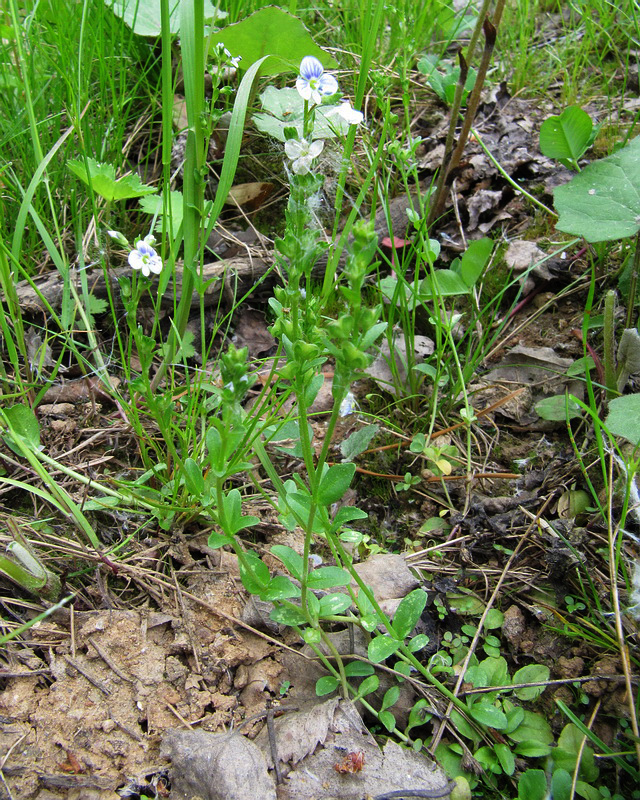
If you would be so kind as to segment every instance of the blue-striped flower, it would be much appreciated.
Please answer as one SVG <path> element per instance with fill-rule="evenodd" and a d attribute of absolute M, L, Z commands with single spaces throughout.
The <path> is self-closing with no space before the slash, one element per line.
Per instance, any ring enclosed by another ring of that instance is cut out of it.
<path fill-rule="evenodd" d="M 128 260 L 131 267 L 136 270 L 141 270 L 143 275 L 147 278 L 151 273 L 158 274 L 162 271 L 163 263 L 161 258 L 152 246 L 155 242 L 154 236 L 149 235 L 142 240 L 138 241 L 136 248 L 129 253 Z"/>
<path fill-rule="evenodd" d="M 322 96 L 330 96 L 334 94 L 338 91 L 338 83 L 334 76 L 324 73 L 324 69 L 320 61 L 316 58 L 312 56 L 307 56 L 302 59 L 300 67 L 300 73 L 296 81 L 296 86 L 297 90 L 303 99 L 307 101 L 311 100 L 314 104 L 319 105 L 322 101 Z"/>

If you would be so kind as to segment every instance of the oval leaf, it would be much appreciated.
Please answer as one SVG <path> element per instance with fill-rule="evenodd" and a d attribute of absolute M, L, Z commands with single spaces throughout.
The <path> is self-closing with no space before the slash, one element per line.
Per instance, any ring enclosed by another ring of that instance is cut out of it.
<path fill-rule="evenodd" d="M 488 703 L 482 702 L 476 702 L 469 710 L 470 716 L 476 721 L 483 725 L 497 730 L 501 730 L 507 727 L 507 719 L 504 713 L 496 707 Z"/>
<path fill-rule="evenodd" d="M 425 607 L 427 600 L 427 593 L 422 589 L 418 588 L 406 595 L 401 602 L 393 618 L 393 628 L 398 639 L 403 641 L 413 631 Z"/>
<path fill-rule="evenodd" d="M 397 651 L 401 647 L 401 642 L 388 636 L 377 636 L 368 644 L 368 658 L 374 663 L 380 663 Z"/>

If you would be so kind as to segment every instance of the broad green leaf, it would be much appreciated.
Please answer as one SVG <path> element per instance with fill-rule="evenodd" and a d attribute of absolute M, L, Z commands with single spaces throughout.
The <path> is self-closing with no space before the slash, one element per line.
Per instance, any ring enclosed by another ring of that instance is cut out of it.
<path fill-rule="evenodd" d="M 464 716 L 458 711 L 454 709 L 451 713 L 450 718 L 452 723 L 459 734 L 473 741 L 479 741 L 479 736 L 478 734 Z"/>
<path fill-rule="evenodd" d="M 500 686 L 509 685 L 511 681 L 508 670 L 508 666 L 505 658 L 501 656 L 490 656 L 482 661 L 479 666 L 483 669 L 487 677 L 488 682 L 487 686 Z"/>
<path fill-rule="evenodd" d="M 550 675 L 550 671 L 547 666 L 538 664 L 531 664 L 523 667 L 514 674 L 513 679 L 513 684 L 524 683 L 530 683 L 545 682 L 549 680 Z M 535 687 L 519 688 L 514 689 L 514 694 L 521 700 L 533 700 L 539 696 L 544 690 L 546 686 L 533 686 Z"/>
<path fill-rule="evenodd" d="M 577 418 L 582 416 L 582 408 L 575 400 L 563 394 L 549 397 L 539 401 L 534 407 L 537 414 L 543 419 L 553 421 L 564 421 L 568 418 L 570 419 Z"/>
<path fill-rule="evenodd" d="M 523 709 L 523 720 L 515 729 L 508 734 L 509 738 L 517 742 L 521 742 L 527 740 L 533 740 L 538 741 L 544 744 L 550 744 L 555 740 L 549 724 L 545 718 L 538 714 Z"/>
<path fill-rule="evenodd" d="M 518 800 L 545 800 L 548 795 L 546 774 L 543 770 L 535 769 L 530 769 L 521 775 L 518 785 Z"/>
<path fill-rule="evenodd" d="M 316 683 L 316 696 L 324 696 L 333 692 L 338 688 L 339 682 L 334 676 L 322 676 Z"/>
<path fill-rule="evenodd" d="M 318 490 L 318 503 L 325 506 L 329 506 L 341 499 L 349 487 L 353 478 L 356 468 L 354 464 L 338 464 L 328 468 L 322 477 L 320 483 Z"/>
<path fill-rule="evenodd" d="M 473 705 L 469 710 L 470 716 L 476 721 L 485 726 L 493 728 L 497 730 L 501 730 L 507 727 L 507 720 L 506 716 L 501 710 L 487 702 L 480 700 Z"/>
<path fill-rule="evenodd" d="M 214 531 L 209 534 L 207 545 L 212 549 L 217 549 L 230 543 L 232 537 L 227 536 L 226 534 Z"/>
<path fill-rule="evenodd" d="M 554 767 L 564 769 L 573 774 L 579 753 L 580 755 L 580 777 L 589 782 L 594 782 L 600 771 L 595 764 L 594 753 L 593 749 L 587 745 L 582 746 L 585 736 L 574 724 L 570 723 L 563 729 L 558 739 L 557 746 L 553 751 Z"/>
<path fill-rule="evenodd" d="M 280 606 L 273 609 L 268 617 L 274 621 L 289 626 L 298 626 L 306 623 L 307 619 L 303 612 L 298 607 Z"/>
<path fill-rule="evenodd" d="M 299 597 L 301 593 L 300 589 L 292 583 L 290 579 L 285 576 L 281 575 L 273 578 L 270 582 L 267 590 L 260 595 L 260 599 L 264 601 L 273 601 L 292 598 Z"/>
<path fill-rule="evenodd" d="M 393 619 L 392 625 L 396 635 L 399 640 L 403 640 L 412 633 L 425 607 L 427 600 L 427 595 L 425 591 L 419 588 L 414 590 L 404 597 L 397 609 Z"/>
<path fill-rule="evenodd" d="M 324 589 L 328 589 L 339 586 L 348 586 L 351 580 L 351 575 L 345 570 L 334 566 L 332 567 L 320 567 L 310 571 L 308 574 L 308 587 L 313 590 Z"/>
<path fill-rule="evenodd" d="M 332 528 L 336 530 L 343 525 L 351 521 L 358 519 L 367 519 L 368 515 L 367 512 L 353 506 L 342 506 L 337 512 L 333 520 Z"/>
<path fill-rule="evenodd" d="M 378 714 L 378 719 L 385 727 L 390 733 L 395 729 L 396 725 L 396 721 L 394 716 L 391 712 L 387 711 L 380 711 Z"/>
<path fill-rule="evenodd" d="M 388 636 L 377 636 L 371 640 L 368 646 L 368 658 L 374 663 L 380 663 L 397 651 L 401 647 L 401 642 Z"/>
<path fill-rule="evenodd" d="M 381 709 L 384 710 L 389 708 L 393 706 L 397 701 L 399 697 L 400 693 L 400 685 L 393 685 L 386 691 L 381 705 Z"/>
<path fill-rule="evenodd" d="M 196 497 L 200 497 L 204 491 L 204 480 L 201 468 L 194 459 L 189 457 L 183 462 L 185 483 L 189 492 Z"/>
<path fill-rule="evenodd" d="M 484 623 L 484 627 L 486 630 L 500 628 L 504 621 L 504 614 L 499 609 L 491 608 L 487 613 Z"/>
<path fill-rule="evenodd" d="M 464 295 L 469 293 L 470 289 L 461 276 L 451 270 L 440 269 L 434 272 L 433 277 L 436 283 L 436 292 L 434 292 L 432 278 L 431 276 L 427 276 L 421 283 L 419 289 L 419 296 L 421 301 L 428 301 L 439 295 L 444 297 L 449 296 Z"/>
<path fill-rule="evenodd" d="M 609 412 L 605 420 L 605 424 L 611 434 L 625 438 L 636 447 L 640 442 L 640 394 L 632 394 L 616 398 L 609 402 Z"/>
<path fill-rule="evenodd" d="M 553 800 L 571 800 L 572 775 L 567 770 L 561 769 L 555 769 L 553 773 L 551 785 L 552 790 Z"/>
<path fill-rule="evenodd" d="M 589 165 L 568 183 L 555 189 L 554 201 L 559 217 L 556 227 L 562 231 L 583 237 L 589 242 L 609 241 L 636 235 L 640 227 L 640 137 L 636 137 L 625 147 L 612 155 Z"/>
<path fill-rule="evenodd" d="M 280 559 L 292 576 L 298 580 L 302 580 L 303 568 L 303 557 L 296 551 L 290 547 L 282 545 L 273 545 L 270 550 L 276 557 Z"/>
<path fill-rule="evenodd" d="M 260 594 L 266 590 L 270 582 L 270 576 L 268 567 L 259 557 L 255 552 L 247 551 L 244 556 L 249 568 L 246 568 L 244 562 L 239 560 L 239 569 L 242 582 L 246 590 L 251 594 Z"/>
<path fill-rule="evenodd" d="M 360 661 L 353 661 L 345 665 L 345 674 L 349 677 L 365 677 L 374 674 L 374 667 L 370 664 Z"/>
<path fill-rule="evenodd" d="M 494 750 L 504 772 L 508 775 L 512 775 L 515 769 L 515 758 L 508 745 L 501 743 L 496 743 L 494 746 Z"/>
<path fill-rule="evenodd" d="M 593 123 L 590 116 L 578 106 L 570 106 L 559 115 L 553 115 L 543 122 L 540 129 L 540 150 L 546 157 L 558 159 L 563 162 L 569 161 L 575 162 L 583 155 L 589 144 L 593 127 Z"/>
<path fill-rule="evenodd" d="M 350 595 L 340 592 L 321 597 L 319 603 L 319 614 L 320 618 L 331 616 L 342 613 L 350 607 L 352 603 Z"/>
<path fill-rule="evenodd" d="M 340 449 L 344 459 L 350 461 L 357 456 L 366 450 L 379 429 L 379 425 L 366 425 L 352 433 L 347 439 L 340 444 Z"/>
<path fill-rule="evenodd" d="M 509 734 L 518 727 L 524 720 L 524 711 L 520 706 L 516 706 L 509 710 L 505 710 L 508 722 L 507 726 L 504 730 L 504 734 Z"/>
<path fill-rule="evenodd" d="M 23 404 L 16 404 L 4 410 L 5 416 L 15 433 L 20 435 L 26 444 L 33 450 L 40 450 L 40 428 L 38 420 L 32 409 Z M 7 443 L 16 454 L 21 455 L 22 451 L 7 440 Z"/>
<path fill-rule="evenodd" d="M 548 744 L 544 744 L 538 741 L 532 740 L 524 740 L 515 746 L 514 751 L 516 754 L 531 758 L 545 756 L 551 753 L 553 748 Z"/>
<path fill-rule="evenodd" d="M 116 180 L 114 167 L 109 164 L 100 164 L 91 158 L 87 158 L 89 173 L 88 175 L 84 161 L 78 159 L 67 162 L 69 169 L 86 184 L 92 186 L 94 192 L 105 198 L 108 202 L 139 197 L 157 192 L 156 188 L 142 183 L 137 174 L 132 174 Z"/>
<path fill-rule="evenodd" d="M 327 70 L 338 66 L 335 60 L 327 53 L 316 45 L 306 28 L 296 17 L 276 7 L 268 6 L 250 15 L 240 22 L 228 26 L 209 38 L 211 52 L 219 42 L 223 44 L 233 57 L 241 56 L 240 69 L 245 70 L 266 54 L 273 56 L 264 63 L 260 71 L 262 76 L 275 75 L 285 72 L 297 71 L 304 56 L 315 56 Z"/>
<path fill-rule="evenodd" d="M 373 674 L 365 678 L 358 689 L 357 697 L 361 698 L 376 691 L 379 686 L 379 679 L 377 675 Z"/>
<path fill-rule="evenodd" d="M 161 0 L 104 0 L 105 5 L 129 27 L 137 35 L 149 37 L 159 37 L 161 33 Z M 228 16 L 226 12 L 220 10 L 208 0 L 204 0 L 205 23 L 217 22 Z M 169 4 L 170 16 L 170 29 L 172 34 L 178 34 L 180 27 L 180 0 L 170 0 Z"/>
<path fill-rule="evenodd" d="M 468 288 L 472 288 L 477 282 L 483 273 L 489 261 L 495 243 L 490 238 L 485 238 L 470 242 L 467 249 L 458 262 L 454 270 L 462 279 Z"/>
<path fill-rule="evenodd" d="M 464 678 L 465 682 L 472 684 L 474 688 L 484 688 L 490 686 L 486 672 L 478 665 L 468 667 Z"/>

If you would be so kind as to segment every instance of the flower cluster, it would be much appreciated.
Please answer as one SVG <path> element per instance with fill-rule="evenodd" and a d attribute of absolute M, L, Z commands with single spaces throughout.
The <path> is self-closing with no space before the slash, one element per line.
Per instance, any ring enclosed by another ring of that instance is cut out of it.
<path fill-rule="evenodd" d="M 305 102 L 311 101 L 313 105 L 320 105 L 324 97 L 329 97 L 337 93 L 339 88 L 335 77 L 324 72 L 323 64 L 316 58 L 312 56 L 307 56 L 302 59 L 300 67 L 300 73 L 296 81 L 296 89 Z M 320 139 L 310 141 L 303 138 L 299 140 L 292 139 L 285 142 L 285 153 L 292 162 L 292 169 L 295 174 L 302 176 L 310 172 L 312 161 L 320 155 L 324 146 L 324 141 Z M 354 109 L 348 100 L 344 100 L 338 106 L 327 111 L 327 116 L 339 115 L 348 124 L 360 124 L 364 118 L 362 113 Z"/>

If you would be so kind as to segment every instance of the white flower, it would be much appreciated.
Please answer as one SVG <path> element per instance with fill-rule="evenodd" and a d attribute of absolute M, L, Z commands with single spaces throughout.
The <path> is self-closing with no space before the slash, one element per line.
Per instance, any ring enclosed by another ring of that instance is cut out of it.
<path fill-rule="evenodd" d="M 327 116 L 338 115 L 349 124 L 359 124 L 363 122 L 364 118 L 363 113 L 354 109 L 348 100 L 344 100 L 340 105 L 328 111 L 327 112 Z"/>
<path fill-rule="evenodd" d="M 329 96 L 335 94 L 338 90 L 338 84 L 335 78 L 329 74 L 324 74 L 324 69 L 320 61 L 316 58 L 312 56 L 307 56 L 303 58 L 300 67 L 300 74 L 296 81 L 296 87 L 298 92 L 305 101 L 311 100 L 314 104 L 319 105 L 322 101 L 322 96 Z"/>
<path fill-rule="evenodd" d="M 162 271 L 163 265 L 162 260 L 151 245 L 155 243 L 154 237 L 150 235 L 137 243 L 136 248 L 129 253 L 128 260 L 131 267 L 136 270 L 141 270 L 143 275 L 147 278 L 151 273 L 158 274 Z"/>
<path fill-rule="evenodd" d="M 307 174 L 310 170 L 312 161 L 322 152 L 324 145 L 324 140 L 315 140 L 310 143 L 306 139 L 298 140 L 291 139 L 285 142 L 285 152 L 288 158 L 292 160 L 292 168 L 294 173 L 300 175 Z"/>
<path fill-rule="evenodd" d="M 120 244 L 125 246 L 129 245 L 126 239 L 120 232 L 113 230 L 108 230 L 107 235 L 111 238 L 115 240 Z"/>

